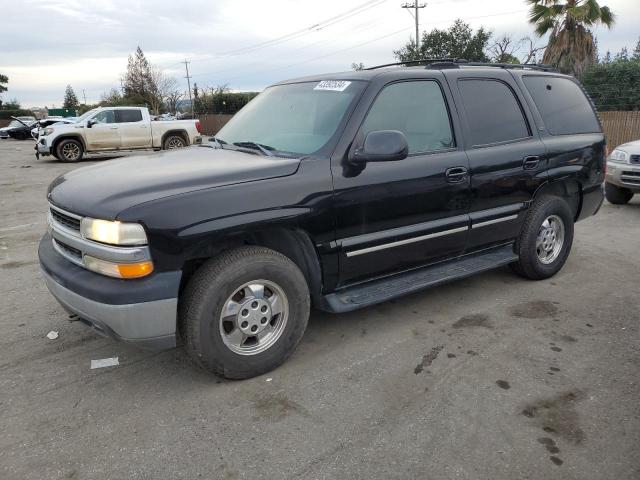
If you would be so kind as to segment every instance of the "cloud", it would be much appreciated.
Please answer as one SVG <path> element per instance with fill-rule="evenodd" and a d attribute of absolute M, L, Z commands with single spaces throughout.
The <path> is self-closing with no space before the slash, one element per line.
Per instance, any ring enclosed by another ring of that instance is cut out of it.
<path fill-rule="evenodd" d="M 347 70 L 353 61 L 371 65 L 393 61 L 392 50 L 400 47 L 413 33 L 413 20 L 405 9 L 400 8 L 400 0 L 370 1 L 371 7 L 319 30 L 312 28 L 302 34 L 285 41 L 275 42 L 264 48 L 247 48 L 309 27 L 365 3 L 361 0 L 324 0 L 320 2 L 301 2 L 297 0 L 248 0 L 241 2 L 230 0 L 99 0 L 28 0 L 24 2 L 6 1 L 2 5 L 3 26 L 0 30 L 0 69 L 11 78 L 6 98 L 16 97 L 26 106 L 61 104 L 65 85 L 71 84 L 79 94 L 84 88 L 89 102 L 97 101 L 103 91 L 119 86 L 119 80 L 126 67 L 127 57 L 139 44 L 149 59 L 185 84 L 183 59 L 188 57 L 194 81 L 203 86 L 227 84 L 236 89 L 259 90 L 278 80 L 320 72 Z M 526 21 L 526 2 L 508 0 L 435 0 L 421 11 L 421 29 L 446 28 L 456 17 L 462 17 L 476 28 L 482 25 L 499 34 L 508 32 L 518 38 L 532 33 Z M 618 14 L 618 23 L 612 31 L 597 29 L 600 51 L 618 51 L 624 44 L 632 48 L 637 40 L 636 21 L 638 14 L 637 0 L 602 0 Z"/>

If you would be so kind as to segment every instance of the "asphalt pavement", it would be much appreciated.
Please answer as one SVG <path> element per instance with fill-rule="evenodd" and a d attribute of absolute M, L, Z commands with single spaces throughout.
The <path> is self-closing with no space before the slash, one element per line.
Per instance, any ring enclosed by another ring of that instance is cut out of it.
<path fill-rule="evenodd" d="M 246 381 L 224 381 L 194 367 L 180 348 L 153 354 L 95 335 L 79 322 L 72 322 L 46 289 L 38 267 L 37 244 L 45 230 L 46 186 L 58 175 L 97 160 L 72 165 L 33 157 L 33 141 L 0 140 L 0 478 L 5 480 L 84 479 L 500 479 L 627 480 L 640 479 L 640 197 L 623 207 L 605 203 L 598 215 L 576 224 L 574 247 L 565 268 L 552 279 L 532 283 L 504 268 L 349 314 L 333 315 L 313 311 L 306 337 L 288 362 L 270 374 Z M 118 366 L 90 370 L 91 360 L 118 357 Z M 58 339 L 46 338 L 49 331 L 58 331 Z"/>

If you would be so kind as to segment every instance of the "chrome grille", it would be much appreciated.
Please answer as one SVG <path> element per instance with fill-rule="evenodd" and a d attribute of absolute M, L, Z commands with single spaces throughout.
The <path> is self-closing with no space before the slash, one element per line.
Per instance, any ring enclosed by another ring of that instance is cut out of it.
<path fill-rule="evenodd" d="M 54 239 L 54 241 L 60 249 L 61 249 L 67 254 L 80 260 L 82 259 L 82 253 L 81 251 L 62 242 L 56 239 Z"/>

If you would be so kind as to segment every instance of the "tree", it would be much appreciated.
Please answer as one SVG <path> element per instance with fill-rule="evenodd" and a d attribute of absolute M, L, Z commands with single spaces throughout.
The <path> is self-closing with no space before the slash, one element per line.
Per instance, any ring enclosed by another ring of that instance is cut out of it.
<path fill-rule="evenodd" d="M 168 111 L 174 114 L 178 113 L 177 112 L 177 108 L 178 104 L 185 94 L 179 90 L 173 90 L 167 94 L 167 98 L 166 100 Z"/>
<path fill-rule="evenodd" d="M 149 77 L 151 80 L 149 84 L 149 89 L 145 95 L 145 99 L 149 105 L 150 110 L 156 115 L 160 114 L 164 108 L 166 100 L 171 93 L 177 89 L 177 82 L 175 78 L 166 76 L 159 67 L 150 66 L 149 71 Z"/>
<path fill-rule="evenodd" d="M 628 50 L 626 46 L 625 46 L 616 54 L 615 59 L 617 61 L 628 61 L 629 59 Z"/>
<path fill-rule="evenodd" d="M 632 55 L 631 59 L 635 61 L 640 61 L 640 37 L 632 53 Z"/>
<path fill-rule="evenodd" d="M 599 5 L 598 0 L 527 0 L 531 7 L 529 17 L 529 22 L 535 25 L 536 34 L 541 37 L 550 32 L 549 41 L 543 57 L 543 63 L 552 64 L 563 72 L 579 76 L 591 65 L 595 63 L 594 59 L 595 47 L 593 35 L 589 28 L 601 24 L 611 29 L 614 22 L 614 15 L 608 7 Z"/>
<path fill-rule="evenodd" d="M 510 35 L 504 34 L 491 44 L 488 49 L 492 62 L 499 63 L 511 63 L 516 64 L 521 62 L 514 54 L 519 50 L 523 40 L 518 41 L 514 41 Z"/>
<path fill-rule="evenodd" d="M 4 85 L 8 84 L 8 78 L 6 75 L 0 74 L 0 94 L 3 92 L 7 91 L 7 87 Z"/>
<path fill-rule="evenodd" d="M 134 55 L 129 55 L 128 60 L 127 70 L 122 80 L 124 96 L 132 100 L 133 103 L 144 103 L 148 101 L 149 95 L 157 91 L 157 86 L 154 82 L 152 68 L 139 45 Z"/>
<path fill-rule="evenodd" d="M 365 69 L 365 67 L 364 63 L 360 62 L 358 63 L 354 62 L 351 64 L 351 68 L 355 71 L 360 71 Z"/>
<path fill-rule="evenodd" d="M 583 85 L 591 97 L 598 110 L 640 110 L 640 60 L 614 60 L 593 65 L 586 70 L 582 79 Z"/>
<path fill-rule="evenodd" d="M 521 40 L 523 44 L 527 45 L 528 52 L 523 56 L 522 61 L 523 64 L 534 63 L 538 63 L 538 57 L 540 53 L 546 49 L 546 45 L 542 46 L 538 46 L 531 37 L 525 37 Z"/>
<path fill-rule="evenodd" d="M 474 32 L 469 25 L 459 18 L 449 29 L 445 30 L 434 29 L 430 32 L 423 32 L 419 49 L 416 49 L 416 44 L 414 40 L 410 40 L 406 45 L 399 50 L 394 51 L 395 56 L 400 62 L 430 58 L 456 58 L 485 62 L 489 61 L 485 51 L 492 34 L 483 27 Z"/>
<path fill-rule="evenodd" d="M 71 109 L 75 109 L 79 106 L 79 102 L 75 93 L 71 85 L 67 85 L 65 92 L 63 103 L 63 108 Z"/>

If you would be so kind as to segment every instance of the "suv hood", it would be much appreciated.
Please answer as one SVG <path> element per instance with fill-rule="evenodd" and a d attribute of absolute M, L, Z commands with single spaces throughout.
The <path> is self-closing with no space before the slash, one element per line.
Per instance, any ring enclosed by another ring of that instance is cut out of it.
<path fill-rule="evenodd" d="M 183 149 L 145 156 L 131 157 L 78 169 L 60 176 L 49 185 L 48 200 L 61 208 L 80 215 L 112 220 L 122 211 L 135 205 L 169 196 L 205 189 L 292 175 L 297 171 L 301 159 L 269 157 L 236 151 L 193 146 Z"/>

